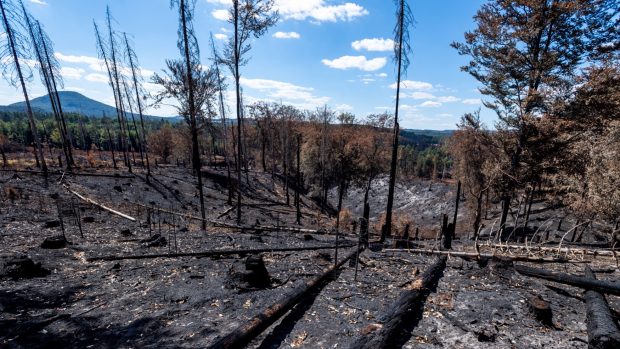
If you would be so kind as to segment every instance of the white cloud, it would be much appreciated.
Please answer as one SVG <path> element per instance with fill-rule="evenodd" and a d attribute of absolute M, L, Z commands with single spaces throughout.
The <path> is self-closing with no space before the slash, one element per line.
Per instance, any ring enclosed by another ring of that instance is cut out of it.
<path fill-rule="evenodd" d="M 275 38 L 280 39 L 297 39 L 301 38 L 300 34 L 296 32 L 281 32 L 279 31 L 273 34 L 274 39 Z"/>
<path fill-rule="evenodd" d="M 433 108 L 440 107 L 442 104 L 438 102 L 432 101 L 426 101 L 419 106 L 424 107 L 431 107 Z"/>
<path fill-rule="evenodd" d="M 453 96 L 443 96 L 441 97 L 437 97 L 436 101 L 443 103 L 449 103 L 461 101 L 459 100 L 461 99 Z"/>
<path fill-rule="evenodd" d="M 454 114 L 447 113 L 443 113 L 438 115 L 441 117 L 452 117 L 453 115 Z"/>
<path fill-rule="evenodd" d="M 60 71 L 61 74 L 63 78 L 68 79 L 78 80 L 82 78 L 82 77 L 85 72 L 85 70 L 81 68 L 66 67 L 62 67 Z"/>
<path fill-rule="evenodd" d="M 315 22 L 326 22 L 349 21 L 362 16 L 370 14 L 364 7 L 355 3 L 349 2 L 333 5 L 328 5 L 326 0 L 275 0 L 274 10 L 278 11 L 282 19 L 304 20 L 309 19 Z M 222 20 L 228 20 L 228 12 L 224 9 L 220 9 L 212 12 L 213 17 Z M 208 3 L 230 7 L 232 6 L 232 0 L 207 0 Z"/>
<path fill-rule="evenodd" d="M 85 79 L 88 81 L 92 82 L 101 83 L 107 83 L 109 82 L 107 77 L 104 75 L 96 73 L 92 73 L 87 75 L 86 75 Z"/>
<path fill-rule="evenodd" d="M 307 109 L 326 104 L 330 99 L 329 97 L 318 97 L 313 94 L 314 88 L 298 86 L 290 83 L 265 79 L 251 79 L 242 77 L 240 81 L 244 88 L 254 89 L 263 92 L 269 97 L 276 100 L 283 100 L 292 101 L 295 103 L 290 103 L 301 107 Z"/>
<path fill-rule="evenodd" d="M 83 93 L 87 91 L 83 88 L 74 86 L 67 86 L 63 89 L 61 90 L 66 91 L 70 91 Z"/>
<path fill-rule="evenodd" d="M 226 34 L 218 33 L 216 34 L 214 34 L 215 39 L 220 40 L 224 40 L 228 39 L 228 36 Z"/>
<path fill-rule="evenodd" d="M 431 83 L 419 81 L 405 80 L 406 81 L 401 81 L 401 89 L 420 90 L 429 90 L 433 89 L 433 85 Z M 397 85 L 398 84 L 394 83 L 389 88 L 396 89 Z"/>
<path fill-rule="evenodd" d="M 408 96 L 414 99 L 415 99 L 429 100 L 437 98 L 432 94 L 427 92 L 421 92 L 417 91 L 412 93 Z"/>
<path fill-rule="evenodd" d="M 220 9 L 212 11 L 212 16 L 217 19 L 219 20 L 226 21 L 229 19 L 229 11 L 225 9 Z"/>
<path fill-rule="evenodd" d="M 478 105 L 482 104 L 482 101 L 479 99 L 465 99 L 461 102 L 464 104 L 471 105 Z"/>
<path fill-rule="evenodd" d="M 340 104 L 338 105 L 337 105 L 333 108 L 337 111 L 344 112 L 353 110 L 354 109 L 351 105 L 345 104 Z"/>
<path fill-rule="evenodd" d="M 362 82 L 367 85 L 368 84 L 371 82 L 377 81 L 375 79 L 369 78 L 364 78 L 360 80 L 362 81 Z"/>
<path fill-rule="evenodd" d="M 366 39 L 355 41 L 350 45 L 357 51 L 364 50 L 378 52 L 392 51 L 394 48 L 394 42 L 392 39 L 375 38 L 371 39 Z"/>
<path fill-rule="evenodd" d="M 341 69 L 343 70 L 348 69 L 355 68 L 366 71 L 375 71 L 380 69 L 384 67 L 387 63 L 387 59 L 383 57 L 368 60 L 365 56 L 343 56 L 333 60 L 323 59 L 322 63 L 327 66 L 336 69 Z"/>
<path fill-rule="evenodd" d="M 389 75 L 386 73 L 378 73 L 380 74 L 376 74 L 376 76 L 381 78 L 385 78 Z"/>
<path fill-rule="evenodd" d="M 42 5 L 47 5 L 47 3 L 45 1 L 41 0 L 30 0 L 30 2 L 35 4 Z"/>
<path fill-rule="evenodd" d="M 55 52 L 55 56 L 59 61 L 68 63 L 81 64 L 85 64 L 89 66 L 92 70 L 99 71 L 104 71 L 104 61 L 96 57 L 88 56 L 80 55 L 82 56 L 69 55 L 65 55 L 59 52 Z"/>
<path fill-rule="evenodd" d="M 365 8 L 355 3 L 348 2 L 343 4 L 335 5 L 327 5 L 325 0 L 276 0 L 276 8 L 279 12 L 282 18 L 286 19 L 305 20 L 309 18 L 318 22 L 326 22 L 349 21 L 353 20 L 358 17 L 370 14 Z"/>

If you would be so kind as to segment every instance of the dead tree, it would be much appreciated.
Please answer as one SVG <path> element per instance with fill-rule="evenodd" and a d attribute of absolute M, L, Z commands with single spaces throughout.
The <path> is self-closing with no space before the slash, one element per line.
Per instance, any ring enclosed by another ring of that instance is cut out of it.
<path fill-rule="evenodd" d="M 48 51 L 48 46 L 51 47 L 50 39 L 43 33 L 40 23 L 32 18 L 26 10 L 22 1 L 21 6 L 24 19 L 38 63 L 41 80 L 48 92 L 48 95 L 61 139 L 63 152 L 66 159 L 67 169 L 71 170 L 72 164 L 72 157 L 70 153 L 71 149 L 66 140 L 66 134 L 64 124 L 64 117 L 62 114 L 62 109 L 59 98 L 57 98 L 56 79 L 62 84 L 58 60 L 50 58 Z"/>
<path fill-rule="evenodd" d="M 98 52 L 99 57 L 104 61 L 107 71 L 108 75 L 109 83 L 113 90 L 113 94 L 115 102 L 117 118 L 117 121 L 119 125 L 119 131 L 122 127 L 122 114 L 114 78 L 113 76 L 112 67 L 108 58 L 108 53 L 99 31 L 97 24 L 93 21 L 96 36 L 96 40 Z M 122 135 L 120 135 L 121 142 L 120 143 L 120 147 L 122 152 L 125 165 L 127 165 L 128 159 L 124 139 Z"/>
<path fill-rule="evenodd" d="M 248 41 L 252 36 L 258 38 L 266 33 L 266 31 L 277 22 L 278 14 L 272 11 L 274 0 L 233 0 L 233 6 L 230 12 L 229 22 L 234 26 L 234 36 L 229 42 L 225 49 L 224 55 L 225 59 L 224 63 L 228 65 L 235 79 L 236 104 L 237 124 L 237 162 L 236 166 L 238 186 L 237 191 L 237 222 L 241 222 L 241 180 L 242 142 L 242 108 L 240 78 L 240 67 L 248 62 L 243 57 L 252 48 Z"/>
<path fill-rule="evenodd" d="M 413 22 L 413 18 L 409 6 L 405 0 L 398 0 L 399 8 L 397 12 L 397 23 L 394 31 L 395 35 L 395 59 L 397 62 L 397 72 L 396 99 L 393 140 L 387 204 L 386 213 L 385 231 L 381 238 L 383 242 L 386 236 L 391 236 L 393 203 L 396 177 L 396 171 L 398 155 L 399 139 L 399 119 L 398 121 L 399 112 L 401 77 L 406 72 L 410 62 L 409 55 L 411 51 L 409 29 Z"/>
<path fill-rule="evenodd" d="M 227 169 L 228 189 L 228 204 L 232 206 L 232 183 L 231 176 L 230 155 L 228 150 L 226 108 L 224 100 L 224 91 L 226 88 L 224 81 L 224 77 L 221 76 L 219 66 L 221 59 L 218 54 L 215 45 L 212 33 L 210 39 L 213 54 L 214 66 L 217 79 L 218 98 L 222 127 L 222 139 L 224 147 L 224 155 Z"/>
<path fill-rule="evenodd" d="M 24 96 L 29 123 L 31 133 L 34 139 L 35 149 L 35 158 L 37 165 L 45 173 L 47 173 L 47 167 L 42 148 L 41 142 L 39 138 L 29 97 L 26 85 L 26 78 L 20 60 L 29 58 L 26 54 L 28 47 L 27 39 L 17 30 L 22 24 L 23 18 L 20 18 L 19 10 L 15 5 L 12 0 L 0 0 L 0 10 L 7 43 L 7 47 L 0 49 L 0 67 L 10 85 L 17 87 L 18 81 Z"/>
<path fill-rule="evenodd" d="M 111 14 L 109 5 L 106 10 L 107 15 L 108 43 L 110 66 L 112 70 L 112 76 L 114 80 L 115 91 L 117 94 L 120 119 L 120 135 L 127 166 L 130 173 L 132 172 L 132 167 L 128 152 L 129 152 L 129 148 L 127 142 L 129 138 L 126 117 L 122 94 L 120 65 L 117 54 L 117 44 L 115 32 L 113 31 L 111 21 Z"/>
<path fill-rule="evenodd" d="M 147 174 L 147 184 L 150 180 L 151 172 L 148 151 L 148 146 L 146 140 L 146 133 L 144 124 L 143 109 L 141 98 L 142 94 L 141 91 L 140 76 L 138 66 L 138 60 L 134 50 L 130 45 L 125 32 L 124 36 L 126 47 L 126 57 L 129 62 L 129 67 L 131 71 L 133 83 L 140 121 L 142 134 L 141 135 L 142 139 L 141 140 L 142 151 L 144 154 L 146 160 Z"/>
<path fill-rule="evenodd" d="M 610 294 L 620 296 L 620 282 L 614 281 L 605 281 L 599 280 L 563 273 L 542 269 L 534 268 L 522 265 L 515 265 L 515 270 L 523 275 L 535 277 L 581 288 L 589 290 L 593 290 L 605 294 Z"/>
<path fill-rule="evenodd" d="M 193 8 L 196 0 L 171 0 L 171 7 L 178 5 L 179 15 L 179 36 L 178 45 L 184 59 L 187 88 L 187 110 L 188 114 L 192 140 L 192 165 L 197 174 L 199 197 L 201 209 L 201 217 L 203 218 L 202 229 L 206 229 L 206 217 L 203 191 L 202 168 L 198 138 L 197 113 L 195 98 L 195 86 L 193 73 L 200 64 L 199 59 L 199 50 L 197 40 L 194 33 L 193 26 Z"/>

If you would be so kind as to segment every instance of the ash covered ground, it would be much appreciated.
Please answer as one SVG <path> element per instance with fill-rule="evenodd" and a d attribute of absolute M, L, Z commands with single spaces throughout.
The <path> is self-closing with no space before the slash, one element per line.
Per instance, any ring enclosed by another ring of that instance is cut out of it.
<path fill-rule="evenodd" d="M 142 174 L 134 176 L 121 171 L 97 171 L 122 177 L 98 177 L 63 175 L 63 183 L 70 189 L 101 204 L 136 218 L 135 223 L 78 199 L 59 182 L 61 175 L 44 176 L 7 171 L 0 174 L 3 191 L 1 213 L 0 346 L 10 348 L 184 348 L 207 347 L 333 264 L 334 249 L 261 253 L 270 277 L 269 284 L 257 289 L 243 280 L 246 256 L 237 254 L 214 257 L 189 257 L 104 261 L 88 261 L 94 257 L 198 252 L 207 250 L 275 248 L 334 245 L 334 218 L 320 212 L 319 204 L 302 195 L 302 228 L 321 230 L 315 234 L 249 229 L 241 231 L 215 227 L 209 223 L 203 232 L 198 221 L 164 212 L 148 211 L 145 205 L 196 216 L 199 206 L 194 177 L 185 168 L 159 167 L 149 185 Z M 519 275 L 510 266 L 450 258 L 441 278 L 430 290 L 408 329 L 398 336 L 402 348 L 587 348 L 587 339 L 583 290 Z M 389 240 L 384 244 L 372 243 L 360 256 L 356 277 L 356 263 L 347 263 L 247 346 L 253 348 L 347 348 L 361 336 L 378 331 L 388 308 L 416 279 L 436 257 L 384 250 L 393 246 Z M 282 183 L 266 174 L 250 172 L 244 188 L 243 226 L 296 226 L 294 205 L 287 205 Z M 438 229 L 440 215 L 453 212 L 455 187 L 447 184 L 422 182 L 407 182 L 397 187 L 396 210 L 427 230 Z M 224 170 L 210 170 L 204 185 L 208 219 L 235 225 L 235 211 L 229 207 Z M 542 324 L 527 310 L 530 297 L 539 297 L 550 303 L 553 314 L 552 324 Z M 612 259 L 599 258 L 592 263 L 600 279 L 616 280 L 620 274 Z M 379 221 L 387 185 L 378 180 L 371 196 L 371 216 Z M 560 213 L 540 201 L 535 204 L 534 227 L 538 227 Z M 69 245 L 56 249 L 41 248 L 44 239 L 60 235 L 59 210 Z M 352 188 L 344 205 L 359 218 L 364 191 Z M 583 264 L 563 263 L 544 267 L 582 275 Z M 469 246 L 466 223 L 461 223 L 455 249 Z M 345 226 L 341 242 L 357 244 L 357 237 Z M 554 229 L 550 233 L 550 241 L 557 242 L 568 228 Z M 16 271 L 11 261 L 28 260 L 33 262 Z M 433 241 L 415 241 L 416 246 L 430 248 L 437 244 Z M 620 310 L 618 297 L 609 296 L 612 309 Z M 353 247 L 339 249 L 339 259 L 353 251 Z M 497 212 L 495 208 L 486 222 L 490 227 Z M 563 223 L 570 228 L 571 216 Z M 84 237 L 79 233 L 78 217 Z M 460 217 L 466 216 L 462 205 Z"/>

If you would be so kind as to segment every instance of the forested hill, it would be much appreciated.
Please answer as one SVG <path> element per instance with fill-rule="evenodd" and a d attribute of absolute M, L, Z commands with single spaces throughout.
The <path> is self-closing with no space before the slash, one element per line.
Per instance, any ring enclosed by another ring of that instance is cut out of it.
<path fill-rule="evenodd" d="M 61 91 L 59 93 L 64 113 L 73 113 L 95 118 L 101 118 L 104 114 L 110 117 L 116 117 L 116 108 L 87 97 L 77 92 L 69 91 Z M 48 95 L 45 95 L 31 100 L 31 105 L 35 112 L 44 113 L 52 113 L 52 109 Z M 0 106 L 0 112 L 25 112 L 25 102 L 22 101 L 5 106 Z M 160 117 L 146 115 L 145 117 L 149 119 L 160 119 Z M 172 122 L 177 121 L 177 118 L 169 118 Z"/>

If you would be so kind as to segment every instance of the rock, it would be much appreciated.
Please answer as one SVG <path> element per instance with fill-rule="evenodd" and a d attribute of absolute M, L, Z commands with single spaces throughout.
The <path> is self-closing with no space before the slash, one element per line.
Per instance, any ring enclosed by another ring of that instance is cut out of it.
<path fill-rule="evenodd" d="M 141 240 L 140 243 L 144 244 L 147 247 L 162 247 L 167 246 L 167 241 L 164 237 L 159 234 L 156 234 L 150 237 L 151 238 Z"/>
<path fill-rule="evenodd" d="M 48 229 L 53 228 L 60 227 L 60 221 L 58 220 L 52 220 L 54 221 L 49 221 L 44 223 L 43 228 L 47 228 Z"/>
<path fill-rule="evenodd" d="M 66 247 L 68 243 L 64 236 L 51 236 L 53 237 L 48 237 L 41 243 L 40 247 L 44 249 L 59 249 L 64 248 Z"/>
<path fill-rule="evenodd" d="M 131 229 L 125 229 L 121 231 L 121 235 L 124 237 L 129 237 L 133 235 L 131 231 L 129 230 Z"/>

